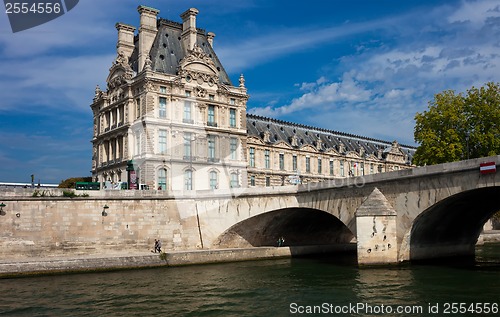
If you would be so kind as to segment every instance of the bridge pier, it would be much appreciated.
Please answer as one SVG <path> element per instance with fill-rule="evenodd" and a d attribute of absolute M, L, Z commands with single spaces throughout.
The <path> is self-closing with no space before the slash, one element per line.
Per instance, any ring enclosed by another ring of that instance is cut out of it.
<path fill-rule="evenodd" d="M 356 211 L 357 250 L 358 265 L 394 264 L 398 262 L 397 227 L 397 213 L 377 187 L 376 187 L 368 197 Z"/>

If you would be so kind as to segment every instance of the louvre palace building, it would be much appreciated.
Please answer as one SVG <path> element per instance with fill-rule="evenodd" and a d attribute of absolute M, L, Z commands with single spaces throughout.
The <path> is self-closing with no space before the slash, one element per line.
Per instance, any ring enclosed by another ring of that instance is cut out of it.
<path fill-rule="evenodd" d="M 413 167 L 411 161 L 415 148 L 385 141 L 267 118 L 246 113 L 248 96 L 243 75 L 233 84 L 213 48 L 215 34 L 196 27 L 197 10 L 192 8 L 181 14 L 182 23 L 159 18 L 159 10 L 139 5 L 140 24 L 138 28 L 118 22 L 117 56 L 110 69 L 105 90 L 97 87 L 91 108 L 93 112 L 94 127 L 93 136 L 92 176 L 95 182 L 129 182 L 131 188 L 144 188 L 173 191 L 225 189 L 235 187 L 260 186 L 279 186 L 378 173 Z"/>

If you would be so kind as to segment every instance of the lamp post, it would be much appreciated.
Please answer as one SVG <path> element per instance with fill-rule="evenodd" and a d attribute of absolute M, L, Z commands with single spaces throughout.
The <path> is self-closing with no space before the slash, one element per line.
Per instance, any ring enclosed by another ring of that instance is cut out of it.
<path fill-rule="evenodd" d="M 107 209 L 110 207 L 105 204 L 103 207 L 102 216 L 107 216 Z"/>
<path fill-rule="evenodd" d="M 466 148 L 467 154 L 466 152 L 467 161 L 469 158 L 469 139 L 470 135 L 469 131 L 466 131 L 465 135 L 466 139 Z"/>

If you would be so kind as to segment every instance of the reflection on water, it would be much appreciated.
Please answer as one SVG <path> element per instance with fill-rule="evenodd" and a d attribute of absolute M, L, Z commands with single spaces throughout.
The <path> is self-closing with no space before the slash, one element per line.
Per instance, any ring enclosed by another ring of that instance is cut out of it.
<path fill-rule="evenodd" d="M 45 276 L 0 280 L 0 315 L 5 316 L 270 316 L 290 316 L 290 304 L 305 305 L 321 305 L 325 303 L 336 305 L 367 303 L 371 305 L 420 305 L 427 308 L 429 303 L 462 302 L 468 303 L 481 302 L 499 302 L 500 286 L 498 282 L 500 267 L 500 244 L 480 247 L 477 252 L 480 263 L 471 266 L 455 265 L 404 265 L 391 267 L 358 269 L 350 259 L 336 257 L 286 259 L 173 268 L 150 269 L 104 273 Z"/>

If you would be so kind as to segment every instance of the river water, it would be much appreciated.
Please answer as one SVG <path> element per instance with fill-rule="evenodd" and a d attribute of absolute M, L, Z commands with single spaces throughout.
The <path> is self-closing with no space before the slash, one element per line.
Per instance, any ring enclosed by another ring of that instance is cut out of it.
<path fill-rule="evenodd" d="M 182 267 L 133 270 L 102 273 L 76 274 L 0 279 L 0 316 L 238 316 L 284 316 L 305 315 L 356 316 L 477 316 L 480 308 L 485 316 L 498 316 L 500 301 L 500 244 L 488 244 L 477 248 L 476 263 L 457 262 L 420 265 L 413 264 L 379 268 L 358 268 L 354 262 L 354 258 L 334 256 L 318 258 L 297 258 Z"/>

